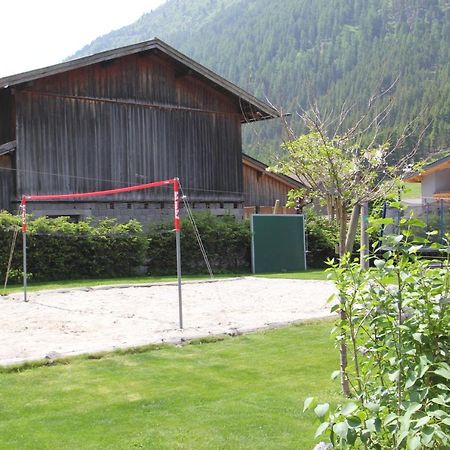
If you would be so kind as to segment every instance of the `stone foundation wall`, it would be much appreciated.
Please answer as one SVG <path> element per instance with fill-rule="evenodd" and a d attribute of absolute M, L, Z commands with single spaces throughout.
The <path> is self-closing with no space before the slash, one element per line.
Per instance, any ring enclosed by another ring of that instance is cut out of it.
<path fill-rule="evenodd" d="M 34 217 L 46 216 L 50 217 L 67 216 L 80 220 L 90 217 L 97 218 L 115 218 L 120 222 L 126 222 L 133 218 L 144 224 L 146 223 L 164 220 L 169 220 L 173 218 L 174 212 L 172 202 L 116 202 L 63 202 L 55 201 L 53 202 L 31 202 L 27 203 L 27 212 Z M 242 220 L 244 213 L 243 203 L 195 202 L 190 204 L 192 211 L 194 212 L 208 211 L 215 216 L 232 215 Z M 184 205 L 180 205 L 181 206 L 180 213 L 183 218 L 186 214 Z"/>

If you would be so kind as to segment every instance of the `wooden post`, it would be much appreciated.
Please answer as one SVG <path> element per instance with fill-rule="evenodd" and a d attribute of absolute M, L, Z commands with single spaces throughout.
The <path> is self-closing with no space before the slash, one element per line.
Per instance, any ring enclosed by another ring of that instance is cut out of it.
<path fill-rule="evenodd" d="M 275 202 L 275 204 L 273 210 L 273 214 L 277 214 L 280 202 L 278 198 Z"/>

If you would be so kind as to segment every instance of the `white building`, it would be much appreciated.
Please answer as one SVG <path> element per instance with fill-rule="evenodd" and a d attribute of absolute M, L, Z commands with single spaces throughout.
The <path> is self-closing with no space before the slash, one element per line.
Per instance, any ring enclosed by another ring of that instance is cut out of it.
<path fill-rule="evenodd" d="M 429 203 L 435 200 L 446 199 L 450 200 L 450 155 L 449 155 L 432 163 L 425 165 L 420 172 L 412 174 L 405 179 L 406 182 L 421 183 L 422 199 L 423 203 Z"/>

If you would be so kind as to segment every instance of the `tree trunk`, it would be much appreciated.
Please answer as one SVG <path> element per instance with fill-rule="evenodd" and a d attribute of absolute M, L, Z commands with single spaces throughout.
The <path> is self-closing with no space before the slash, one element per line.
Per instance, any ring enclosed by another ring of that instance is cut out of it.
<path fill-rule="evenodd" d="M 345 246 L 345 253 L 352 252 L 356 236 L 358 222 L 360 215 L 361 206 L 358 204 L 353 207 L 349 226 L 346 237 Z"/>
<path fill-rule="evenodd" d="M 345 249 L 347 230 L 347 215 L 346 211 L 345 206 L 342 202 L 338 202 L 336 206 L 337 217 L 339 225 L 339 257 L 342 258 L 346 252 Z"/>
<path fill-rule="evenodd" d="M 340 374 L 342 391 L 344 396 L 350 397 L 350 388 L 346 371 L 348 363 L 347 354 L 347 346 L 344 338 L 340 342 Z M 339 224 L 339 255 L 341 260 L 345 253 L 346 234 L 347 224 L 347 215 L 345 206 L 341 201 L 337 205 L 337 209 Z M 346 321 L 345 304 L 344 305 L 345 299 L 338 297 L 341 305 L 339 312 L 341 321 Z M 341 328 L 341 333 L 345 335 L 345 330 Z"/>
<path fill-rule="evenodd" d="M 340 377 L 342 392 L 344 396 L 348 398 L 351 397 L 350 388 L 346 370 L 348 365 L 347 353 L 347 346 L 344 340 L 341 340 L 339 349 L 340 355 Z M 340 319 L 345 321 L 346 317 L 344 309 L 340 309 Z"/>

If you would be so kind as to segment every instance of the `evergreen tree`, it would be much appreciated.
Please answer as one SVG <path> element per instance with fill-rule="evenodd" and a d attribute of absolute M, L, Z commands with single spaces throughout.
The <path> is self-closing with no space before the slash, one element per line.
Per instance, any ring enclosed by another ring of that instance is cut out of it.
<path fill-rule="evenodd" d="M 116 47 L 149 39 L 157 36 L 246 90 L 291 112 L 308 109 L 311 100 L 315 99 L 321 111 L 331 113 L 346 103 L 356 104 L 348 118 L 349 124 L 361 115 L 366 99 L 377 89 L 382 90 L 398 78 L 393 95 L 396 103 L 380 137 L 399 135 L 405 124 L 419 115 L 423 124 L 432 123 L 418 156 L 423 156 L 435 150 L 449 147 L 450 123 L 450 10 L 447 0 L 313 0 L 275 0 L 268 2 L 261 0 L 169 0 L 164 5 L 140 18 L 137 22 L 97 39 L 77 53 L 77 57 Z M 268 162 L 280 151 L 280 126 L 273 121 L 260 124 L 248 125 L 244 138 L 245 151 Z M 296 131 L 301 132 L 301 123 L 295 123 Z"/>

